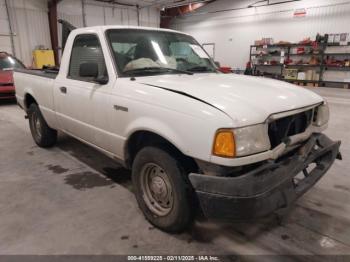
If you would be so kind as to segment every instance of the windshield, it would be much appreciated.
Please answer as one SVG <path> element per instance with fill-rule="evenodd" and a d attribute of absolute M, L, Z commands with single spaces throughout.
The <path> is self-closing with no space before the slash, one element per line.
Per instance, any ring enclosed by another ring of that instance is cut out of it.
<path fill-rule="evenodd" d="M 19 61 L 15 58 L 6 54 L 1 54 L 0 52 L 0 70 L 10 70 L 16 68 L 24 68 L 24 65 Z"/>
<path fill-rule="evenodd" d="M 115 62 L 118 68 L 118 73 L 122 76 L 149 75 L 164 74 L 177 74 L 186 73 L 191 74 L 195 73 L 218 72 L 210 58 L 200 45 L 191 37 L 187 35 L 172 32 L 148 30 L 126 29 L 113 29 L 107 31 L 107 36 L 114 54 Z"/>

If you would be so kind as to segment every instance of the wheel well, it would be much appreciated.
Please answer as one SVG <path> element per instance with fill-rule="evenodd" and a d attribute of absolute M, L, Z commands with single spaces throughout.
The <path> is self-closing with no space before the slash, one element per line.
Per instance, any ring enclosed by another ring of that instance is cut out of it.
<path fill-rule="evenodd" d="M 25 97 L 25 107 L 27 110 L 30 106 L 30 105 L 34 103 L 37 104 L 37 103 L 33 96 L 29 94 L 26 94 Z"/>
<path fill-rule="evenodd" d="M 170 142 L 166 139 L 159 135 L 152 132 L 146 131 L 137 131 L 131 135 L 126 144 L 125 153 L 125 162 L 127 167 L 131 168 L 133 162 L 137 154 L 143 147 L 148 146 L 154 146 L 158 147 L 165 148 L 171 152 L 174 156 L 179 158 L 185 169 L 190 172 L 194 172 L 198 170 L 198 167 L 194 159 L 185 155 L 176 147 Z"/>

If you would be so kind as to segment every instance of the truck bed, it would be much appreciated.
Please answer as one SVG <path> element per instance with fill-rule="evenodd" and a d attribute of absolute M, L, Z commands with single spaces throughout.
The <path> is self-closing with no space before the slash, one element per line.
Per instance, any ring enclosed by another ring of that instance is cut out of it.
<path fill-rule="evenodd" d="M 58 76 L 58 72 L 56 68 L 46 68 L 42 70 L 37 70 L 19 69 L 15 70 L 14 75 L 14 81 L 16 92 L 16 96 L 18 104 L 23 108 L 27 110 L 25 102 L 25 96 L 30 95 L 37 103 L 40 106 L 41 112 L 44 116 L 46 120 L 51 126 L 55 126 L 54 108 L 53 91 L 54 84 L 57 76 Z"/>
<path fill-rule="evenodd" d="M 16 69 L 13 71 L 18 72 L 33 75 L 47 78 L 54 79 L 57 77 L 59 71 L 57 70 L 59 69 L 45 69 L 41 70 L 35 69 Z"/>

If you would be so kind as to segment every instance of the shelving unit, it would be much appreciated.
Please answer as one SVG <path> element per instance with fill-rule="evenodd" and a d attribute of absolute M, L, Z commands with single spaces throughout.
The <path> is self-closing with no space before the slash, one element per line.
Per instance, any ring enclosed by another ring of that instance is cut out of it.
<path fill-rule="evenodd" d="M 290 52 L 294 48 L 302 47 L 312 50 L 312 44 L 302 44 L 298 43 L 265 45 L 250 45 L 250 61 L 253 68 L 253 74 L 256 75 L 266 74 L 266 70 L 263 68 L 276 68 L 274 73 L 268 73 L 268 76 L 277 79 L 302 85 L 311 84 L 314 86 L 324 86 L 327 84 L 342 84 L 348 88 L 350 87 L 350 80 L 347 82 L 340 81 L 324 80 L 324 72 L 337 71 L 350 72 L 350 66 L 335 66 L 326 64 L 326 58 L 331 57 L 344 56 L 350 60 L 350 48 L 348 48 L 349 52 L 327 52 L 328 47 L 350 47 L 350 42 L 346 45 L 341 45 L 337 43 L 319 43 L 315 53 L 304 53 L 298 54 Z M 284 69 L 295 69 L 314 70 L 318 73 L 318 78 L 313 80 L 289 79 L 285 79 L 283 75 Z M 289 61 L 293 57 L 314 57 L 319 60 L 319 64 L 281 64 L 281 59 Z M 260 58 L 263 60 L 268 61 L 274 58 L 273 62 L 277 62 L 277 64 L 254 64 L 253 61 Z M 272 50 L 276 53 L 259 54 L 252 51 L 264 51 L 268 52 Z M 281 55 L 284 51 L 284 56 Z"/>

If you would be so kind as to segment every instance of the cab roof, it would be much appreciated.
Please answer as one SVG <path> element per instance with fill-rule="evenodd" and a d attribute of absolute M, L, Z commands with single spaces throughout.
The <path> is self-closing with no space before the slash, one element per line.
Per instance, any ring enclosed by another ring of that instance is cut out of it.
<path fill-rule="evenodd" d="M 103 26 L 97 26 L 78 28 L 73 31 L 82 32 L 92 30 L 100 30 L 104 31 L 112 29 L 127 29 L 142 30 L 157 31 L 170 32 L 188 35 L 188 34 L 183 32 L 170 29 L 159 28 L 153 27 L 133 26 L 114 25 L 113 25 L 107 25 Z"/>

